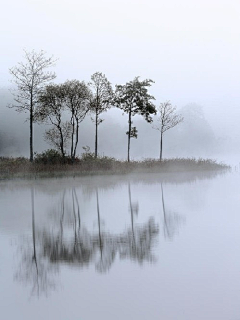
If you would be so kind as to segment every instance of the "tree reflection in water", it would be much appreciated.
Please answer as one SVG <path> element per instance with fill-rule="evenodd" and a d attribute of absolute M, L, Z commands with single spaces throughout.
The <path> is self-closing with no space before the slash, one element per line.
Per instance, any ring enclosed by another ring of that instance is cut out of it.
<path fill-rule="evenodd" d="M 101 272 L 105 272 L 109 270 L 115 258 L 116 254 L 116 245 L 112 238 L 112 236 L 105 232 L 101 232 L 101 222 L 100 213 L 99 200 L 98 189 L 96 189 L 97 210 L 98 220 L 98 237 L 95 235 L 92 236 L 93 250 L 93 254 L 95 250 L 95 245 L 100 251 L 100 256 L 97 260 L 95 266 L 97 271 Z"/>
<path fill-rule="evenodd" d="M 21 260 L 19 268 L 15 275 L 16 279 L 25 283 L 31 283 L 32 285 L 31 295 L 35 295 L 39 296 L 41 292 L 46 294 L 55 287 L 55 281 L 50 277 L 57 272 L 57 268 L 51 265 L 47 259 L 45 259 L 43 254 L 39 235 L 36 231 L 35 214 L 34 193 L 34 189 L 35 188 L 31 187 L 31 193 L 32 231 L 32 243 L 29 242 L 29 239 L 23 239 L 20 249 L 21 253 Z"/>
<path fill-rule="evenodd" d="M 156 238 L 157 233 L 158 235 L 158 227 L 155 223 L 153 218 L 150 218 L 148 222 L 141 226 L 134 226 L 134 216 L 137 216 L 139 211 L 139 206 L 138 202 L 133 202 L 131 194 L 131 186 L 129 182 L 128 184 L 129 205 L 131 217 L 131 229 L 127 230 L 120 238 L 120 250 L 119 248 L 120 258 L 123 259 L 130 258 L 131 260 L 135 260 L 141 263 L 148 261 L 152 262 L 155 260 L 152 251 L 152 247 Z"/>
<path fill-rule="evenodd" d="M 74 234 L 70 235 L 68 230 L 68 236 L 63 242 L 63 237 L 60 237 L 61 241 L 59 241 L 59 237 L 55 233 L 44 232 L 42 241 L 44 250 L 44 256 L 48 258 L 51 262 L 56 263 L 67 262 L 82 267 L 87 266 L 91 263 L 95 263 L 96 270 L 99 272 L 105 272 L 109 270 L 118 252 L 120 259 L 130 258 L 141 263 L 145 261 L 153 262 L 154 258 L 151 252 L 159 230 L 153 218 L 150 218 L 148 222 L 140 226 L 134 226 L 134 220 L 133 216 L 137 214 L 138 210 L 138 204 L 132 203 L 131 196 L 131 189 L 129 184 L 129 200 L 131 216 L 131 227 L 122 233 L 120 234 L 111 234 L 102 230 L 101 227 L 101 217 L 99 195 L 98 189 L 96 189 L 96 206 L 98 226 L 98 232 L 91 234 L 85 229 L 80 227 L 79 224 L 77 229 L 76 208 L 76 203 L 78 208 L 79 218 L 80 222 L 80 217 L 79 202 L 75 191 L 72 192 L 73 211 L 74 223 Z M 63 228 L 63 224 L 61 222 L 61 228 Z"/>
<path fill-rule="evenodd" d="M 45 230 L 42 233 L 42 243 L 43 255 L 52 263 L 56 264 L 59 262 L 78 263 L 82 268 L 90 262 L 92 253 L 91 245 L 89 241 L 89 235 L 86 230 L 81 228 L 80 206 L 79 203 L 75 188 L 72 188 L 71 196 L 72 204 L 71 209 L 65 207 L 65 190 L 62 199 L 62 212 L 60 216 L 60 229 L 55 232 L 53 231 Z M 70 224 L 72 227 L 72 231 L 70 230 L 68 220 L 66 224 L 64 224 L 64 218 L 67 209 L 68 219 L 70 219 Z"/>
<path fill-rule="evenodd" d="M 101 212 L 100 208 L 101 202 L 98 189 L 95 190 L 97 219 L 98 223 L 98 232 L 91 233 L 81 224 L 80 202 L 75 187 L 71 191 L 71 206 L 66 206 L 66 191 L 63 190 L 58 210 L 53 209 L 57 214 L 57 223 L 54 223 L 54 228 L 41 230 L 36 227 L 34 200 L 34 188 L 31 189 L 32 225 L 32 245 L 27 241 L 21 249 L 21 263 L 18 271 L 16 275 L 17 279 L 32 284 L 32 294 L 48 293 L 49 289 L 55 289 L 55 283 L 53 275 L 57 272 L 60 264 L 65 263 L 73 265 L 79 268 L 88 267 L 94 263 L 97 272 L 106 273 L 111 267 L 117 256 L 121 259 L 130 259 L 139 263 L 148 262 L 152 263 L 156 260 L 152 252 L 153 247 L 156 242 L 159 231 L 158 225 L 155 222 L 154 218 L 150 218 L 146 223 L 140 225 L 135 222 L 139 209 L 138 202 L 133 202 L 131 196 L 131 186 L 129 183 L 128 187 L 129 205 L 131 217 L 131 226 L 121 233 L 115 234 L 102 230 L 101 225 Z"/>
<path fill-rule="evenodd" d="M 163 186 L 161 182 L 161 192 L 162 200 L 163 220 L 163 225 L 164 237 L 167 239 L 172 240 L 174 236 L 178 230 L 179 226 L 184 222 L 184 218 L 180 215 L 179 214 L 168 209 L 167 210 L 165 206 L 164 195 Z"/>

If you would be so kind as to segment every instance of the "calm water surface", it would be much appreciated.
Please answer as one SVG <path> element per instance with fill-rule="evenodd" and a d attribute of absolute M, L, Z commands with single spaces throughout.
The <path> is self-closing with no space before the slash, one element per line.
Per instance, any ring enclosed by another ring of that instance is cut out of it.
<path fill-rule="evenodd" d="M 240 320 L 240 174 L 229 172 L 220 174 L 213 173 L 177 175 L 159 175 L 153 174 L 121 176 L 105 176 L 29 181 L 0 181 L 0 318 L 10 320 L 54 319 L 63 320 L 125 319 L 202 320 L 215 319 Z"/>

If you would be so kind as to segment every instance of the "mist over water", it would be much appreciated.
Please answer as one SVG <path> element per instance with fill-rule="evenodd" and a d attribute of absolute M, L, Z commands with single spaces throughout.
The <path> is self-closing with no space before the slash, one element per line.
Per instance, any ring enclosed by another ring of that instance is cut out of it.
<path fill-rule="evenodd" d="M 238 187 L 240 180 L 239 172 L 171 174 L 150 174 L 118 176 L 97 176 L 76 178 L 6 181 L 0 182 L 0 213 L 1 217 L 0 236 L 2 266 L 0 272 L 1 287 L 0 291 L 3 298 L 0 302 L 1 314 L 10 319 L 42 319 L 50 316 L 59 319 L 93 319 L 97 318 L 111 320 L 117 312 L 119 318 L 130 319 L 178 319 L 182 320 L 199 319 L 235 319 L 239 318 L 239 292 L 240 284 L 238 274 L 240 262 L 236 253 L 239 236 L 239 200 Z"/>

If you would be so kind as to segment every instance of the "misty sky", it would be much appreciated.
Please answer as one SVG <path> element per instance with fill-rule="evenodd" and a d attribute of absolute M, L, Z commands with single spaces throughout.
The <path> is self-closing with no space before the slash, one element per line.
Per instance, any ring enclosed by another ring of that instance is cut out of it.
<path fill-rule="evenodd" d="M 211 122 L 223 130 L 232 130 L 237 134 L 236 126 L 240 117 L 240 18 L 240 2 L 233 0 L 229 1 L 223 0 L 198 1 L 194 0 L 150 0 L 146 1 L 136 0 L 67 0 L 8 0 L 1 4 L 1 16 L 0 25 L 1 31 L 0 86 L 10 86 L 10 76 L 8 70 L 22 60 L 24 48 L 28 50 L 45 50 L 49 55 L 53 55 L 59 59 L 56 67 L 57 81 L 62 82 L 68 79 L 89 80 L 91 74 L 97 71 L 104 72 L 113 85 L 130 81 L 136 76 L 153 79 L 155 83 L 152 88 L 151 92 L 156 98 L 156 105 L 168 99 L 179 108 L 189 103 L 194 102 L 203 106 L 206 116 Z"/>

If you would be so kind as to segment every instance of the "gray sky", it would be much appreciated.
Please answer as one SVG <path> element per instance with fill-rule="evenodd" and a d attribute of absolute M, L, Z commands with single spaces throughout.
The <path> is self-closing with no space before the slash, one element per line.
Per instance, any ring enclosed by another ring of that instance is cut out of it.
<path fill-rule="evenodd" d="M 151 92 L 156 98 L 157 103 L 169 100 L 179 108 L 190 102 L 194 102 L 203 106 L 206 115 L 210 120 L 217 119 L 216 125 L 225 130 L 231 130 L 232 123 L 237 123 L 240 118 L 240 18 L 240 1 L 212 0 L 171 0 L 163 1 L 151 0 L 145 1 L 137 0 L 67 0 L 10 0 L 2 2 L 1 11 L 0 30 L 1 28 L 0 86 L 9 86 L 10 75 L 7 70 L 22 60 L 23 49 L 45 50 L 49 54 L 59 58 L 56 69 L 59 83 L 68 79 L 89 80 L 91 74 L 97 71 L 104 72 L 113 85 L 131 80 L 136 76 L 153 79 L 155 83 L 152 88 Z"/>

